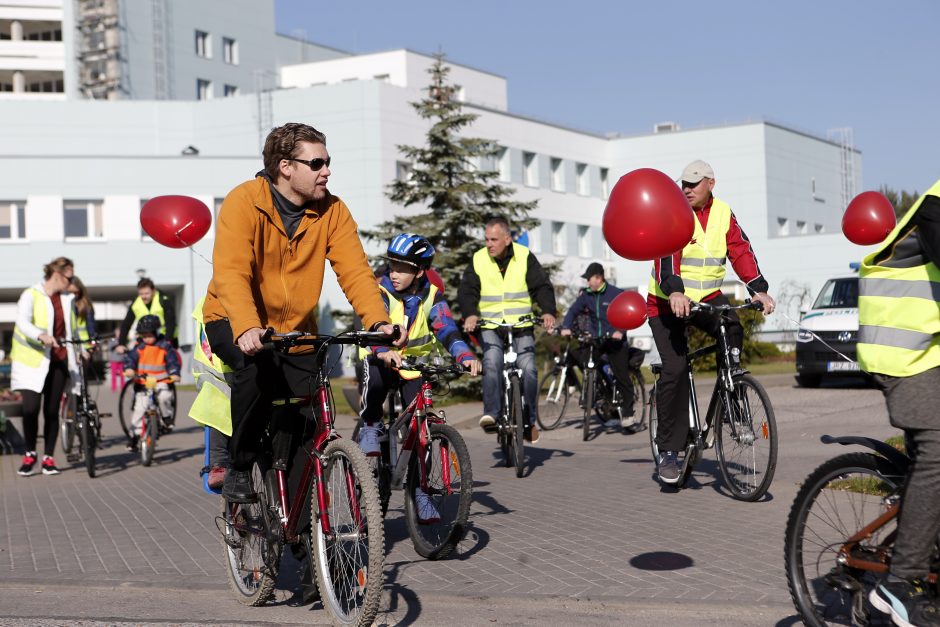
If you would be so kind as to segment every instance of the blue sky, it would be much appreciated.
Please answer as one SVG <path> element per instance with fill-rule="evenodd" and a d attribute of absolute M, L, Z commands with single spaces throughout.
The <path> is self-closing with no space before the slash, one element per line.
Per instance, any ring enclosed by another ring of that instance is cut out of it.
<path fill-rule="evenodd" d="M 674 0 L 669 2 L 518 0 L 455 2 L 446 0 L 317 2 L 306 0 L 275 0 L 278 30 L 350 52 L 362 53 L 404 48 L 427 53 L 443 50 L 452 61 L 504 76 L 508 79 L 510 111 L 590 131 L 637 134 L 649 132 L 657 121 L 677 121 L 684 128 L 765 118 L 822 136 L 831 128 L 852 127 L 856 146 L 863 151 L 863 188 L 891 187 L 922 192 L 940 177 L 940 38 L 940 3 L 932 0 L 898 0 L 889 3 L 866 0 L 711 1 Z"/>

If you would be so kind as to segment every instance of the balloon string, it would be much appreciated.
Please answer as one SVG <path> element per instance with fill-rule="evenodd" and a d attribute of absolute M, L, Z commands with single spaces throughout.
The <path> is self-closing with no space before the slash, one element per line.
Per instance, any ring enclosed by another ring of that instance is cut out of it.
<path fill-rule="evenodd" d="M 193 246 L 189 246 L 189 248 L 192 252 L 205 261 L 210 265 L 213 265 L 212 261 L 197 251 Z"/>

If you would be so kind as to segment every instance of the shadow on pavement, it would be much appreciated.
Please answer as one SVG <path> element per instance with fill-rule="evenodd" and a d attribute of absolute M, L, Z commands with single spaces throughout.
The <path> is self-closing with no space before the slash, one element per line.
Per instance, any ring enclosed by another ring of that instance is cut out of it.
<path fill-rule="evenodd" d="M 154 458 L 154 462 L 158 464 L 171 463 L 197 455 L 203 455 L 205 450 L 204 447 L 197 447 L 186 449 L 173 449 L 168 452 L 162 452 L 158 445 Z"/>
<path fill-rule="evenodd" d="M 790 627 L 801 624 L 802 622 L 801 618 L 797 615 L 793 615 L 785 618 L 775 623 L 774 627 Z"/>
<path fill-rule="evenodd" d="M 690 557 L 684 554 L 664 551 L 656 551 L 637 555 L 629 560 L 629 564 L 635 568 L 648 571 L 676 571 L 694 566 L 694 560 Z"/>
<path fill-rule="evenodd" d="M 411 564 L 400 562 L 386 565 L 384 573 L 386 583 L 384 588 L 389 594 L 388 607 L 382 605 L 373 624 L 378 625 L 400 624 L 405 625 L 415 624 L 421 613 L 421 603 L 415 592 L 407 587 L 397 583 L 399 572 Z M 407 608 L 404 615 L 394 617 L 397 621 L 393 623 L 382 619 L 386 616 L 397 613 L 401 607 Z"/>

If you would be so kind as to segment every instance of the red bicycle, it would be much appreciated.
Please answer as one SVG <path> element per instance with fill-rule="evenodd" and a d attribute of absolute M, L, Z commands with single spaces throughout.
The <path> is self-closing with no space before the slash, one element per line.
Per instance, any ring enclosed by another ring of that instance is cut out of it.
<path fill-rule="evenodd" d="M 308 571 L 314 573 L 321 600 L 334 625 L 371 625 L 376 616 L 383 586 L 384 534 L 378 490 L 364 454 L 353 441 L 341 439 L 335 428 L 331 387 L 322 367 L 330 346 L 340 344 L 364 346 L 389 345 L 395 338 L 379 332 L 349 332 L 336 336 L 319 336 L 295 332 L 284 334 L 267 333 L 264 340 L 283 353 L 296 346 L 312 346 L 318 349 L 310 396 L 276 399 L 272 404 L 274 416 L 263 443 L 262 451 L 252 470 L 252 483 L 258 499 L 250 504 L 229 503 L 223 498 L 219 525 L 232 589 L 241 603 L 254 606 L 266 603 L 273 595 L 282 552 L 286 544 L 305 554 Z M 303 424 L 302 443 L 290 463 L 291 437 L 297 433 L 297 424 Z M 312 412 L 307 421 L 297 421 L 297 412 L 308 407 Z M 283 409 L 292 409 L 289 416 L 280 415 Z"/>

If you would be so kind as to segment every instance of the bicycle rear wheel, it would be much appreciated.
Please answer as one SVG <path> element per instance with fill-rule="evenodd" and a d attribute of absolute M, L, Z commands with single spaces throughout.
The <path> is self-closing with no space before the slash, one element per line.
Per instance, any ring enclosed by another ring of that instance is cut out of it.
<path fill-rule="evenodd" d="M 568 384 L 560 369 L 556 369 L 544 375 L 539 385 L 537 422 L 540 429 L 547 431 L 555 429 L 564 416 L 569 398 Z"/>
<path fill-rule="evenodd" d="M 656 440 L 658 429 L 658 417 L 656 393 L 656 386 L 654 385 L 650 393 L 649 400 L 649 408 L 648 413 L 650 446 L 654 464 L 658 464 L 659 460 L 659 449 Z"/>
<path fill-rule="evenodd" d="M 150 466 L 153 460 L 159 426 L 159 419 L 158 412 L 152 408 L 145 413 L 143 418 L 144 424 L 139 444 L 141 457 L 141 461 L 144 466 Z"/>
<path fill-rule="evenodd" d="M 511 448 L 513 465 L 515 466 L 515 473 L 517 477 L 522 478 L 524 471 L 524 419 L 521 389 L 521 384 L 518 378 L 512 377 L 510 385 L 510 402 L 509 423 L 512 431 L 511 438 Z"/>
<path fill-rule="evenodd" d="M 272 545 L 270 539 L 280 533 L 272 516 L 267 516 L 268 507 L 264 491 L 263 470 L 256 462 L 251 471 L 252 486 L 259 498 L 256 502 L 248 504 L 230 504 L 222 497 L 222 514 L 219 520 L 222 527 L 222 546 L 231 589 L 240 603 L 250 606 L 261 606 L 273 597 L 280 561 L 280 547 L 276 544 Z"/>
<path fill-rule="evenodd" d="M 848 453 L 825 462 L 808 476 L 793 502 L 786 526 L 784 556 L 789 590 L 794 604 L 805 624 L 814 627 L 833 625 L 891 625 L 890 616 L 874 611 L 868 601 L 868 595 L 880 576 L 872 570 L 849 567 L 842 552 L 846 540 L 885 512 L 888 505 L 897 499 L 904 478 L 893 476 L 878 456 L 868 453 Z M 882 563 L 889 556 L 897 519 L 893 520 L 872 532 L 848 552 L 848 556 L 874 563 Z"/>
<path fill-rule="evenodd" d="M 646 428 L 646 422 L 647 400 L 645 384 L 642 374 L 640 370 L 631 368 L 629 372 L 629 378 L 633 393 L 633 403 L 630 409 L 622 408 L 622 418 L 627 418 L 632 416 L 633 422 L 625 428 L 628 433 L 635 433 L 641 431 Z"/>
<path fill-rule="evenodd" d="M 596 371 L 590 368 L 585 370 L 583 384 L 583 399 L 584 403 L 582 429 L 582 438 L 585 442 L 590 436 L 590 422 L 594 414 L 595 387 Z"/>
<path fill-rule="evenodd" d="M 463 537 L 466 530 L 472 495 L 472 471 L 469 453 L 465 441 L 454 427 L 444 424 L 432 424 L 425 459 L 419 460 L 416 450 L 409 465 L 405 497 L 405 515 L 407 527 L 416 551 L 420 556 L 433 560 L 446 558 Z M 426 478 L 426 485 L 421 484 L 422 465 Z"/>
<path fill-rule="evenodd" d="M 130 426 L 136 397 L 133 383 L 133 379 L 128 379 L 122 387 L 119 398 L 118 411 L 119 422 L 125 437 L 131 438 Z"/>
<path fill-rule="evenodd" d="M 83 413 L 78 416 L 78 420 L 80 425 L 79 430 L 81 438 L 82 450 L 84 456 L 85 464 L 89 477 L 95 478 L 96 474 L 96 451 L 98 443 L 97 432 L 97 415 L 95 410 L 91 410 L 96 413 Z"/>
<path fill-rule="evenodd" d="M 330 443 L 324 451 L 323 482 L 327 511 L 321 512 L 318 506 L 317 490 L 311 491 L 312 535 L 316 567 L 315 575 L 323 605 L 335 625 L 371 625 L 376 616 L 383 586 L 384 544 L 384 530 L 377 487 L 371 476 L 365 456 L 353 441 L 338 439 Z M 320 518 L 328 517 L 330 529 L 324 533 Z"/>
<path fill-rule="evenodd" d="M 749 374 L 734 377 L 734 392 L 728 396 L 731 405 L 725 405 L 723 394 L 719 406 L 717 442 L 717 454 L 721 473 L 725 483 L 735 498 L 746 501 L 758 501 L 767 491 L 774 477 L 777 455 L 777 430 L 773 408 L 766 392 L 758 381 Z"/>

